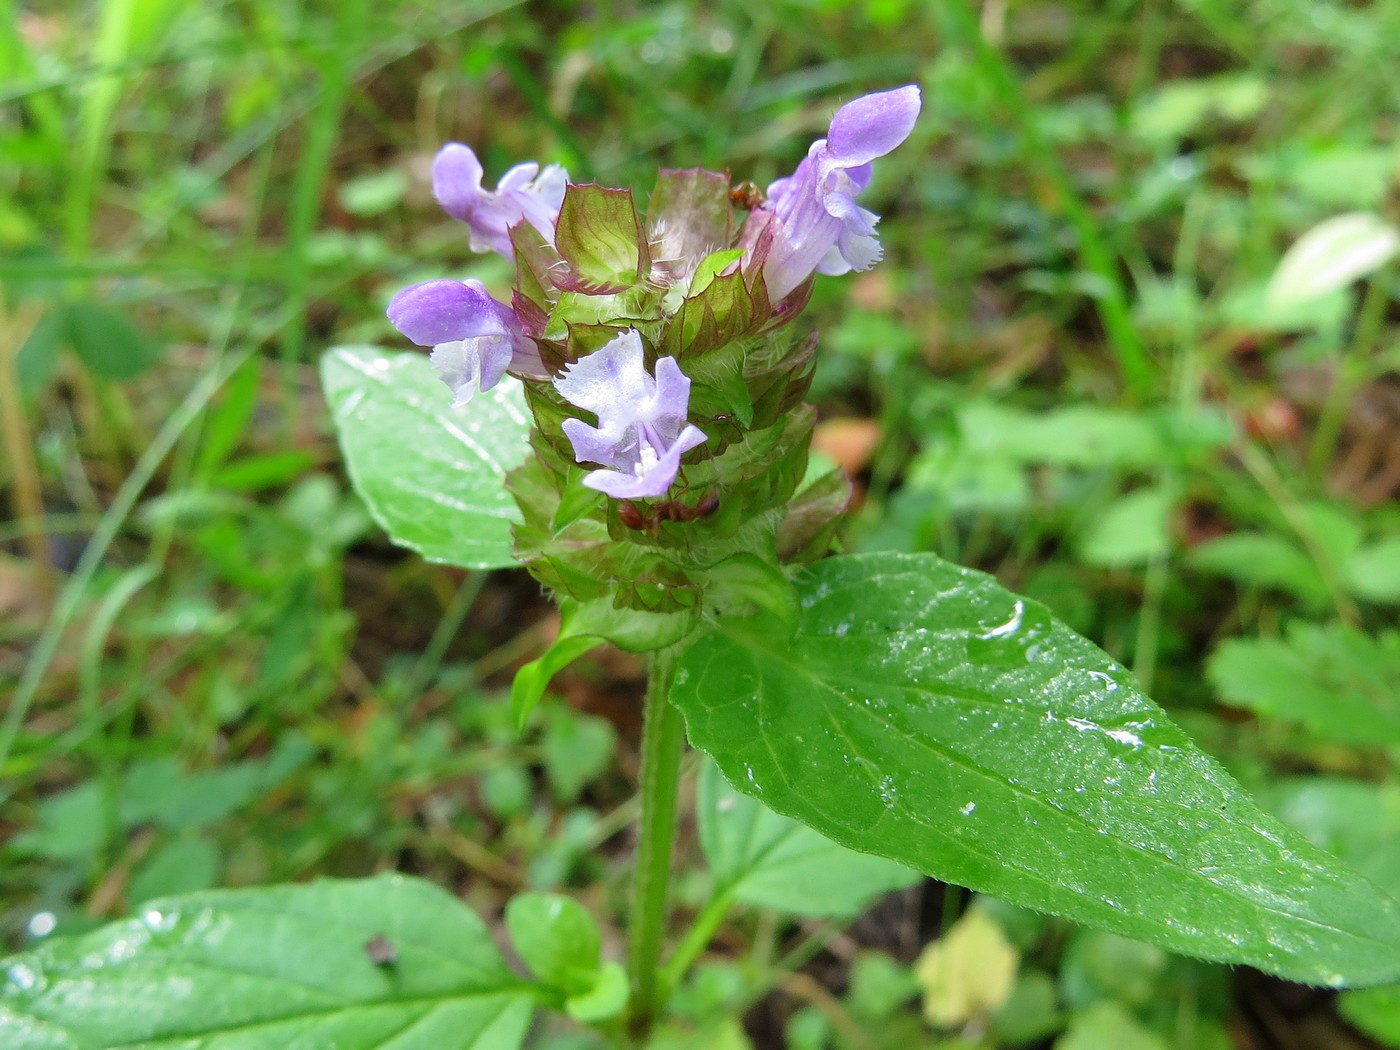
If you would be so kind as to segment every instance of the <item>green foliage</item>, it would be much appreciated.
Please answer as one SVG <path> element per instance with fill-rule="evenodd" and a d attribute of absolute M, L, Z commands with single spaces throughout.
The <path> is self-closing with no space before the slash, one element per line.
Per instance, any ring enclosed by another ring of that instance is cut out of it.
<path fill-rule="evenodd" d="M 1375 983 L 1396 978 L 1397 906 L 1335 860 L 1269 819 L 1137 689 L 1113 660 L 1054 621 L 1044 609 L 1006 592 L 988 578 L 925 556 L 871 555 L 827 560 L 798 580 L 803 616 L 791 645 L 751 620 L 700 638 L 686 653 L 674 693 L 695 744 L 713 756 L 727 777 L 779 812 L 798 818 L 847 846 L 887 856 L 949 881 L 1205 958 L 1251 961 L 1304 981 Z"/>
<path fill-rule="evenodd" d="M 1374 637 L 1341 625 L 1319 626 L 1299 622 L 1291 625 L 1285 638 L 1235 639 L 1226 642 L 1212 655 L 1208 668 L 1210 679 L 1224 700 L 1267 716 L 1304 725 L 1318 738 L 1360 745 L 1400 743 L 1400 706 L 1396 691 L 1400 683 L 1400 634 L 1389 632 Z"/>
<path fill-rule="evenodd" d="M 510 565 L 510 526 L 517 514 L 500 481 L 506 472 L 525 458 L 527 423 L 518 383 L 507 380 L 472 404 L 470 414 L 452 414 L 448 394 L 423 355 L 343 347 L 325 357 L 322 376 L 351 476 L 376 520 L 396 542 L 432 560 L 476 569 Z"/>
<path fill-rule="evenodd" d="M 195 1040 L 208 1048 L 282 1048 L 299 1043 L 374 1048 L 393 1038 L 406 1048 L 481 1050 L 520 1046 L 533 1011 L 529 988 L 506 968 L 479 918 L 444 891 L 419 881 L 386 875 L 376 879 L 196 894 L 150 901 L 138 917 L 72 939 L 58 939 L 4 962 L 5 983 L 0 994 L 0 1034 L 14 1050 L 93 1050 L 132 1043 L 159 1044 Z"/>
<path fill-rule="evenodd" d="M 855 917 L 876 897 L 911 884 L 919 878 L 916 872 L 878 856 L 853 852 L 797 822 L 773 812 L 757 800 L 731 789 L 714 763 L 705 762 L 700 773 L 696 802 L 700 841 L 719 895 L 728 895 L 738 902 L 800 916 Z"/>
<path fill-rule="evenodd" d="M 370 514 L 346 486 L 308 366 L 325 346 L 384 344 L 390 293 L 422 276 L 478 276 L 499 293 L 511 278 L 501 259 L 467 256 L 463 228 L 444 219 L 426 188 L 427 157 L 448 137 L 472 143 L 493 180 L 518 160 L 564 161 L 578 180 L 647 186 L 658 162 L 674 167 L 643 211 L 653 262 L 667 254 L 655 216 L 706 203 L 714 244 L 727 241 L 728 186 L 687 176 L 697 162 L 764 184 L 791 169 L 837 104 L 867 89 L 918 79 L 929 103 L 908 154 L 883 163 L 862 201 L 884 216 L 882 268 L 855 281 L 817 280 L 810 316 L 822 333 L 812 397 L 825 421 L 842 415 L 879 428 L 875 451 L 855 464 L 858 520 L 835 539 L 849 549 L 929 551 L 988 570 L 1106 648 L 1275 814 L 1393 895 L 1397 889 L 1394 755 L 1382 745 L 1393 695 L 1393 607 L 1400 599 L 1392 413 L 1394 89 L 1400 19 L 1389 5 L 1195 3 L 1105 11 L 1077 0 L 964 21 L 973 6 L 870 2 L 615 5 L 605 20 L 570 2 L 544 22 L 526 7 L 86 1 L 0 17 L 0 152 L 8 161 L 0 208 L 0 345 L 16 347 L 21 403 L 0 402 L 0 419 L 23 422 L 42 499 L 37 525 L 17 499 L 28 479 L 9 435 L 0 454 L 0 824 L 0 924 L 12 946 L 118 914 L 168 892 L 397 867 L 467 890 L 488 915 L 521 883 L 616 903 L 628 871 L 629 678 L 615 653 L 582 660 L 568 687 L 600 702 L 619 727 L 547 701 L 521 736 L 499 691 L 521 659 L 540 653 L 534 583 L 469 577 L 366 542 Z M 898 991 L 913 978 L 904 962 L 854 963 L 848 995 L 834 954 L 803 967 L 842 923 L 796 925 L 744 909 L 725 923 L 658 1044 L 746 1046 L 739 1015 L 763 995 L 788 1012 L 810 973 L 835 997 L 791 1013 L 792 1046 L 925 1047 L 936 1039 L 911 1003 L 873 1002 L 867 969 Z M 1064 1032 L 1069 1045 L 1223 1045 L 1224 969 L 1200 968 L 1188 983 L 1176 958 L 1155 977 L 1160 1010 L 1107 996 L 1072 1008 L 1056 991 L 1085 951 L 1065 923 L 993 912 L 1025 960 L 1010 1002 L 988 1025 L 941 1042 L 1008 1046 Z M 451 564 L 508 565 L 512 503 L 467 452 L 468 471 L 424 467 L 417 496 L 392 484 L 403 463 L 380 456 L 375 520 Z M 775 534 L 789 563 L 823 556 L 852 488 L 834 473 Z M 743 289 L 717 280 L 669 338 L 702 346 L 752 322 Z M 1394 994 L 1384 988 L 1343 994 L 1344 1015 L 1397 1046 Z M 636 651 L 669 636 L 603 602 L 597 633 Z M 713 362 L 713 413 L 760 414 L 727 360 Z M 422 536 L 446 509 L 432 495 L 498 511 Z M 706 886 L 698 843 L 684 841 L 675 861 L 681 886 Z M 410 388 L 441 410 L 445 391 L 412 350 Z M 618 989 L 600 981 L 580 1016 L 608 1017 Z M 573 490 L 547 524 L 563 528 L 592 510 Z M 683 635 L 704 615 L 698 601 L 662 626 Z M 863 924 L 842 931 L 835 952 L 870 943 Z M 408 418 L 386 405 L 380 439 Z M 617 908 L 595 907 L 610 944 Z M 705 261 L 697 288 L 730 260 Z"/>

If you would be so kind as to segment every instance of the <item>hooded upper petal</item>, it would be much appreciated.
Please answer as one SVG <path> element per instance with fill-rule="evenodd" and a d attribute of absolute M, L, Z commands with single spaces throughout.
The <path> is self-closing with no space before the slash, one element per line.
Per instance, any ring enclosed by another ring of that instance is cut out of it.
<path fill-rule="evenodd" d="M 823 164 L 828 171 L 838 167 L 848 169 L 859 167 L 887 154 L 902 144 L 912 131 L 921 109 L 921 92 L 916 85 L 908 85 L 897 89 L 866 95 L 852 101 L 839 109 L 831 122 L 824 151 Z"/>
<path fill-rule="evenodd" d="M 748 260 L 761 265 L 769 296 L 774 302 L 783 298 L 814 272 L 834 274 L 870 268 L 883 254 L 874 233 L 878 217 L 857 204 L 854 198 L 870 183 L 873 160 L 888 153 L 909 137 L 920 110 L 921 98 L 918 86 L 909 86 L 863 96 L 840 108 L 832 120 L 827 138 L 815 141 L 793 175 L 770 184 L 767 204 L 750 214 L 742 237 Z"/>
<path fill-rule="evenodd" d="M 496 251 L 509 258 L 514 254 L 508 230 L 522 221 L 528 222 L 548 241 L 553 244 L 553 228 L 562 202 L 568 173 L 559 165 L 550 165 L 542 170 L 535 162 L 518 163 L 503 175 L 495 191 L 486 191 L 482 185 L 484 170 L 473 150 L 460 143 L 449 143 L 440 150 L 433 162 L 433 188 L 435 197 L 447 213 L 470 225 L 470 246 L 475 251 Z"/>

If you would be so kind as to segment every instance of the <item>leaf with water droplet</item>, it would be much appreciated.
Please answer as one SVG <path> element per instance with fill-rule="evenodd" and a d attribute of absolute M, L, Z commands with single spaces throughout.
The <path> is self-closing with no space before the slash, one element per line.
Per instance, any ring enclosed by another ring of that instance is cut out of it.
<path fill-rule="evenodd" d="M 506 966 L 481 920 L 453 896 L 427 883 L 397 876 L 358 880 L 324 880 L 305 885 L 214 891 L 152 901 L 138 918 L 111 924 L 77 937 L 51 939 L 30 952 L 0 962 L 0 1045 L 8 1050 L 95 1050 L 116 1046 L 197 1046 L 202 1050 L 283 1050 L 291 1046 L 373 1050 L 392 1044 L 396 1050 L 512 1050 L 522 1043 L 533 1010 L 529 987 Z M 393 945 L 393 965 L 378 964 L 364 949 L 376 936 Z"/>
<path fill-rule="evenodd" d="M 917 872 L 881 857 L 849 850 L 796 821 L 780 815 L 732 788 L 714 764 L 707 761 L 701 769 L 696 804 L 701 844 L 719 893 L 731 893 L 736 901 L 807 917 L 853 917 L 875 898 L 892 890 L 906 887 L 921 879 Z"/>
<path fill-rule="evenodd" d="M 991 578 L 926 555 L 874 554 L 827 559 L 797 577 L 799 624 L 790 644 L 735 618 L 688 649 L 673 694 L 695 745 L 712 755 L 735 787 L 845 846 L 888 857 L 950 882 L 1203 958 L 1249 964 L 1305 982 L 1377 983 L 1400 978 L 1400 906 L 1351 869 L 1263 812 L 1217 763 L 1200 751 L 1105 653 L 1052 618 L 1042 606 L 1007 592 Z"/>

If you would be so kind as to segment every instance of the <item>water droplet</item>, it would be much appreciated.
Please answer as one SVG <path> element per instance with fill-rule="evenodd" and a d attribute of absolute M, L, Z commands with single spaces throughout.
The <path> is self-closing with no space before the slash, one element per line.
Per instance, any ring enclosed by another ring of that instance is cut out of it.
<path fill-rule="evenodd" d="M 27 932 L 31 938 L 40 939 L 52 933 L 56 927 L 57 921 L 55 914 L 49 911 L 39 911 L 32 916 L 27 926 Z"/>
<path fill-rule="evenodd" d="M 43 982 L 40 972 L 22 963 L 15 963 L 8 968 L 6 972 L 7 980 L 22 992 L 33 992 L 41 989 Z"/>
<path fill-rule="evenodd" d="M 887 809 L 893 808 L 897 801 L 898 792 L 893 776 L 883 776 L 878 783 L 878 791 L 881 799 Z"/>
<path fill-rule="evenodd" d="M 1018 599 L 1015 603 L 1010 617 L 1004 622 L 991 628 L 979 636 L 983 640 L 989 640 L 1008 637 L 1012 635 L 1021 628 L 1024 617 L 1025 609 L 1024 602 Z"/>

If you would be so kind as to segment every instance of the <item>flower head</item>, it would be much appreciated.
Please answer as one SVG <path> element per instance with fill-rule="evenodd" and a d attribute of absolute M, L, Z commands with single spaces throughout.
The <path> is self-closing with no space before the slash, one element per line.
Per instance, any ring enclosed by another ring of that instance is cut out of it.
<path fill-rule="evenodd" d="M 483 167 L 473 151 L 461 143 L 449 143 L 440 150 L 433 162 L 433 187 L 435 197 L 447 213 L 470 226 L 470 247 L 477 252 L 496 251 L 509 258 L 514 256 L 508 230 L 525 220 L 552 244 L 555 224 L 563 198 L 568 176 L 560 165 L 550 165 L 541 170 L 538 164 L 531 162 L 513 166 L 500 178 L 495 192 L 482 189 Z"/>
<path fill-rule="evenodd" d="M 909 136 L 922 105 L 918 86 L 909 86 L 864 96 L 840 108 L 832 120 L 827 137 L 815 141 L 793 175 L 770 184 L 766 203 L 751 213 L 743 234 L 747 261 L 760 260 L 770 300 L 779 301 L 814 272 L 835 275 L 868 268 L 880 260 L 883 251 L 873 232 L 879 217 L 856 204 L 855 198 L 871 181 L 871 161 L 892 151 Z"/>
<path fill-rule="evenodd" d="M 432 280 L 414 285 L 396 294 L 386 310 L 390 321 L 401 333 L 419 345 L 434 347 L 430 358 L 442 379 L 454 391 L 454 407 L 468 403 L 478 392 L 492 389 L 508 370 L 541 377 L 546 373 L 535 344 L 526 337 L 512 310 L 494 299 L 479 281 Z"/>
<path fill-rule="evenodd" d="M 596 463 L 606 468 L 588 473 L 583 484 L 617 498 L 648 498 L 662 495 L 673 484 L 682 454 L 706 441 L 706 435 L 687 422 L 690 382 L 672 356 L 658 359 L 654 377 L 646 372 L 641 337 L 631 328 L 572 365 L 553 382 L 561 395 L 574 405 L 597 414 L 597 428 L 575 418 L 562 423 L 579 462 Z"/>

